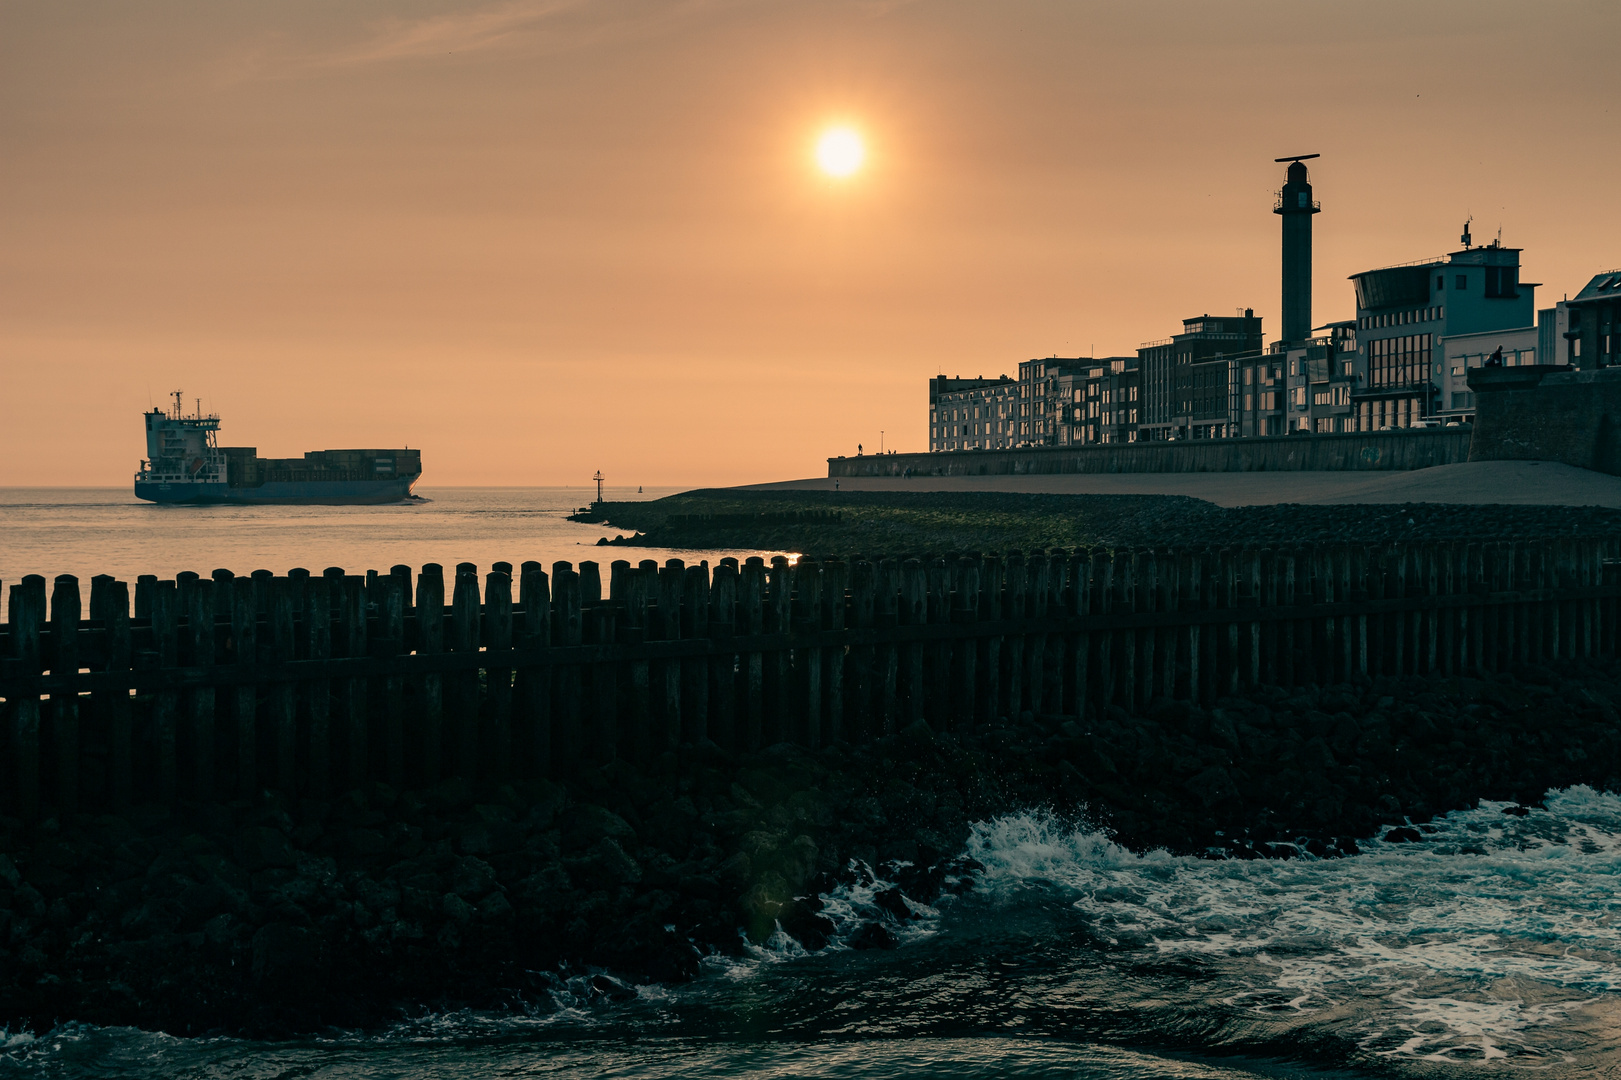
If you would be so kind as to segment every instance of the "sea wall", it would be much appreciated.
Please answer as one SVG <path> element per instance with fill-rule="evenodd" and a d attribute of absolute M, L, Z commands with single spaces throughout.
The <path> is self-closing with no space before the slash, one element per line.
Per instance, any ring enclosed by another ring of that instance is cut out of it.
<path fill-rule="evenodd" d="M 1510 368 L 1482 368 L 1469 371 L 1469 385 L 1476 395 L 1476 422 L 1468 460 L 1548 460 L 1621 476 L 1621 369 L 1574 370 L 1563 365 Z"/>
<path fill-rule="evenodd" d="M 1453 427 L 1402 431 L 1132 443 L 1122 444 L 835 457 L 828 459 L 828 477 L 1021 475 L 1028 474 L 1103 473 L 1412 470 L 1462 462 L 1469 458 L 1470 429 Z"/>

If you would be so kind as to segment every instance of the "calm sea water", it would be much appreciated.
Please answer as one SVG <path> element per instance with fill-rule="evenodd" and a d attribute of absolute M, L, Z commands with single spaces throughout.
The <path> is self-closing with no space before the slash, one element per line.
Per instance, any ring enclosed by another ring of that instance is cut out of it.
<path fill-rule="evenodd" d="M 127 488 L 0 488 L 0 585 L 14 584 L 27 574 L 79 576 L 83 590 L 92 576 L 105 573 L 129 582 L 148 572 L 166 579 L 188 569 L 206 576 L 218 567 L 242 574 L 265 568 L 280 574 L 299 566 L 317 573 L 334 565 L 353 573 L 434 562 L 449 568 L 463 561 L 477 563 L 482 571 L 498 560 L 512 563 L 597 560 L 606 568 L 610 561 L 679 558 L 691 561 L 754 553 L 593 546 L 617 531 L 566 521 L 566 515 L 594 498 L 595 488 L 426 488 L 419 492 L 427 501 L 381 506 L 161 506 L 136 500 Z M 604 489 L 611 500 L 655 499 L 683 488 Z"/>
<path fill-rule="evenodd" d="M 641 988 L 630 1002 L 602 998 L 584 977 L 556 978 L 549 999 L 525 1015 L 467 1013 L 403 1016 L 392 1029 L 277 1043 L 198 1039 L 64 1022 L 52 1031 L 0 1031 L 0 1076 L 175 1078 L 618 1077 L 1063 1077 L 1208 1080 L 1322 1076 L 1591 1076 L 1621 1073 L 1621 796 L 1579 788 L 1549 793 L 1545 807 L 1517 817 L 1492 804 L 1448 816 L 1422 844 L 1364 843 L 1364 854 L 1349 859 L 1218 863 L 1121 849 L 1102 833 L 1032 812 L 977 824 L 964 853 L 984 865 L 968 893 L 922 908 L 894 951 L 858 951 L 841 944 L 811 955 L 783 937 L 739 960 L 712 959 L 694 984 Z M 425 491 L 432 501 L 411 507 L 163 509 L 133 502 L 124 491 L 0 491 L 0 582 L 32 573 L 116 574 L 341 566 L 352 571 L 406 564 L 643 557 L 638 550 L 593 548 L 603 530 L 562 521 L 562 513 L 590 497 L 583 489 Z M 828 912 L 846 929 L 873 915 L 876 881 L 828 894 Z M 721 553 L 657 551 L 645 557 L 718 558 Z"/>

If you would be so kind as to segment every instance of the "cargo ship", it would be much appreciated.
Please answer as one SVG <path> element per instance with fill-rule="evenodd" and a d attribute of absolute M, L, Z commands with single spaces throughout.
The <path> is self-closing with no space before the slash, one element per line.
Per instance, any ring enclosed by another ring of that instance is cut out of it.
<path fill-rule="evenodd" d="M 354 505 L 399 502 L 414 498 L 411 489 L 421 473 L 420 450 L 401 449 L 326 450 L 307 452 L 300 458 L 261 458 L 254 447 L 218 447 L 219 416 L 203 414 L 199 403 L 191 416 L 183 413 L 182 392 L 176 390 L 174 408 L 168 412 L 155 408 L 144 414 L 148 454 L 134 480 L 134 493 L 139 499 L 166 504 L 300 504 Z"/>

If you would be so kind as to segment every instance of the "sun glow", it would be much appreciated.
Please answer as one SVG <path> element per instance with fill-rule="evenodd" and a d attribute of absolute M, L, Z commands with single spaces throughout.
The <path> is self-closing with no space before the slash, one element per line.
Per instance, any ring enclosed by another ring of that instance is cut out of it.
<path fill-rule="evenodd" d="M 818 165 L 829 176 L 840 178 L 849 176 L 858 170 L 864 162 L 865 148 L 860 135 L 852 129 L 845 127 L 835 127 L 824 132 L 817 142 L 815 154 Z"/>

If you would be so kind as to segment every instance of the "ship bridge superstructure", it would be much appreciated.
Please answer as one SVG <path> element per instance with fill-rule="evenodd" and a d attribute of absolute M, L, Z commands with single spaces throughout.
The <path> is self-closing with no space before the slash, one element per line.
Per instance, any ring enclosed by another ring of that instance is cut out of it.
<path fill-rule="evenodd" d="M 221 484 L 227 482 L 227 457 L 216 444 L 216 435 L 220 422 L 218 415 L 203 413 L 198 399 L 193 413 L 187 415 L 183 408 L 183 391 L 173 391 L 174 405 L 168 412 L 155 407 L 144 415 L 146 434 L 147 454 L 136 477 L 137 481 L 194 484 Z"/>

